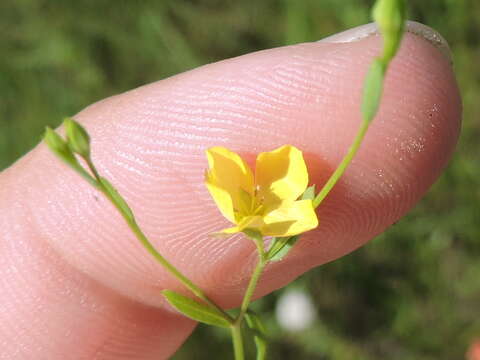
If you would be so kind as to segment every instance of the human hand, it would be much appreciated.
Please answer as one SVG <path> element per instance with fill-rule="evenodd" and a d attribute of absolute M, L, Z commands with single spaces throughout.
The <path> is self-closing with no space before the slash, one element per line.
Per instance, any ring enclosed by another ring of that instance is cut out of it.
<path fill-rule="evenodd" d="M 94 162 L 128 200 L 142 227 L 163 254 L 224 308 L 238 306 L 256 258 L 254 245 L 238 236 L 228 240 L 209 237 L 209 233 L 228 226 L 203 186 L 204 150 L 210 146 L 223 145 L 248 156 L 289 143 L 302 149 L 310 170 L 311 182 L 321 186 L 339 162 L 350 144 L 360 123 L 360 100 L 364 76 L 372 58 L 380 49 L 380 37 L 372 36 L 349 43 L 328 42 L 303 44 L 260 52 L 202 67 L 94 104 L 75 116 L 91 133 Z M 161 289 L 184 290 L 142 248 L 110 204 L 72 171 L 54 158 L 42 144 L 0 175 L 2 305 L 0 310 L 0 359 L 156 359 L 169 357 L 191 332 L 195 324 L 167 307 L 161 295 Z M 286 260 L 268 267 L 257 289 L 257 298 L 283 286 L 307 270 L 348 253 L 378 234 L 402 216 L 424 193 L 441 172 L 455 145 L 459 130 L 461 111 L 460 99 L 449 61 L 436 47 L 418 36 L 406 34 L 401 50 L 391 66 L 379 114 L 372 124 L 360 151 L 336 187 L 318 210 L 320 228 L 304 235 Z"/>

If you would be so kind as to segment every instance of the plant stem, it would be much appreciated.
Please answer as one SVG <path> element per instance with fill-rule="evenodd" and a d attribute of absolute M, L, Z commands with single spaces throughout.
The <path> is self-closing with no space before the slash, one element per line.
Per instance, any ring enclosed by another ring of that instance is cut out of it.
<path fill-rule="evenodd" d="M 364 95 L 362 102 L 362 107 L 368 104 L 370 111 L 366 114 L 362 110 L 363 114 L 362 123 L 354 141 L 340 164 L 316 197 L 313 201 L 314 208 L 318 207 L 334 186 L 342 175 L 348 165 L 356 154 L 370 124 L 376 115 L 381 99 L 385 74 L 391 61 L 397 53 L 404 32 L 405 20 L 405 3 L 403 0 L 395 1 L 382 1 L 377 0 L 374 6 L 373 13 L 374 20 L 380 27 L 384 40 L 382 56 L 375 59 L 372 65 L 376 63 L 381 67 L 372 70 L 377 70 L 377 72 L 367 74 L 366 82 L 363 87 Z M 373 96 L 375 100 L 372 104 L 365 101 Z"/>
<path fill-rule="evenodd" d="M 264 245 L 263 243 L 264 239 L 260 237 L 261 238 L 253 239 L 257 247 L 258 260 L 248 285 L 240 308 L 240 312 L 235 321 L 236 323 L 241 324 L 241 323 L 250 303 L 252 297 L 259 279 L 265 267 L 268 262 L 266 254 L 264 250 Z"/>
<path fill-rule="evenodd" d="M 264 253 L 259 253 L 259 258 L 249 283 L 242 302 L 239 314 L 235 320 L 235 322 L 241 324 L 244 316 L 247 310 L 259 279 L 267 263 L 263 254 Z"/>
<path fill-rule="evenodd" d="M 232 340 L 234 351 L 234 359 L 237 360 L 244 360 L 244 355 L 243 340 L 241 330 L 241 323 L 235 323 L 235 324 L 231 326 L 231 330 Z"/>
<path fill-rule="evenodd" d="M 243 319 L 248 309 L 252 297 L 259 279 L 264 269 L 268 262 L 263 243 L 264 239 L 262 238 L 252 238 L 257 246 L 258 260 L 244 295 L 240 309 L 239 315 L 235 318 L 234 323 L 231 328 L 233 345 L 234 346 L 235 360 L 244 360 L 243 340 L 241 330 Z"/>
<path fill-rule="evenodd" d="M 370 123 L 369 119 L 363 119 L 362 123 L 358 132 L 353 142 L 344 158 L 335 171 L 313 201 L 314 208 L 317 208 L 324 199 L 332 189 L 337 182 L 343 174 L 345 170 L 357 152 L 362 142 Z"/>
<path fill-rule="evenodd" d="M 125 213 L 123 208 L 120 206 L 106 189 L 100 180 L 100 176 L 90 159 L 85 159 L 88 166 L 92 173 L 98 181 L 98 188 L 110 201 L 117 209 L 137 238 L 144 247 L 158 262 L 196 296 L 214 308 L 222 314 L 226 320 L 233 324 L 234 323 L 234 319 L 206 295 L 203 292 L 203 291 L 177 269 L 159 253 L 148 239 L 139 226 L 134 218 Z"/>

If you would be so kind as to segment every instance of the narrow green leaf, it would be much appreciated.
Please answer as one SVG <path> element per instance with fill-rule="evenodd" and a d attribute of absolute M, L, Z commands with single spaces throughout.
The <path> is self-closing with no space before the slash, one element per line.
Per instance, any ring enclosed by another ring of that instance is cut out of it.
<path fill-rule="evenodd" d="M 313 186 L 308 187 L 302 195 L 301 198 L 303 200 L 313 200 L 315 197 L 315 185 L 311 185 Z"/>
<path fill-rule="evenodd" d="M 231 327 L 230 323 L 217 309 L 213 308 L 206 304 L 198 302 L 188 297 L 182 295 L 170 290 L 165 290 L 161 292 L 166 298 L 170 305 L 186 316 L 196 321 L 211 325 L 222 327 Z"/>
<path fill-rule="evenodd" d="M 268 253 L 268 259 L 274 262 L 282 260 L 289 252 L 298 240 L 300 236 L 299 235 L 295 235 L 290 237 L 277 237 L 272 240 L 272 245 Z"/>
<path fill-rule="evenodd" d="M 99 181 L 103 185 L 104 189 L 108 192 L 113 200 L 118 206 L 121 210 L 130 220 L 134 220 L 134 216 L 132 211 L 126 202 L 114 187 L 106 178 L 100 177 Z"/>
<path fill-rule="evenodd" d="M 365 80 L 363 97 L 362 106 L 362 114 L 365 120 L 369 122 L 374 118 L 378 110 L 381 96 L 383 88 L 383 82 L 385 71 L 385 65 L 383 61 L 377 58 L 371 65 L 368 73 Z"/>
<path fill-rule="evenodd" d="M 258 315 L 252 311 L 249 310 L 245 315 L 246 321 L 249 328 L 253 330 L 254 334 L 254 340 L 256 347 L 257 351 L 257 355 L 256 360 L 263 360 L 266 358 L 267 346 L 267 341 L 266 332 L 265 328 Z"/>

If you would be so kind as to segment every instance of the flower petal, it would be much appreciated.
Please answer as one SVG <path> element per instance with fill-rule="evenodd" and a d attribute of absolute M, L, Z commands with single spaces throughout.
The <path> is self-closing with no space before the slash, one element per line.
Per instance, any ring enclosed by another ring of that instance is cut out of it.
<path fill-rule="evenodd" d="M 297 201 L 284 201 L 277 207 L 266 213 L 263 219 L 265 226 L 260 230 L 264 236 L 279 236 L 283 237 L 296 235 L 313 229 L 318 226 L 318 220 L 314 209 L 312 200 L 301 200 Z"/>
<path fill-rule="evenodd" d="M 264 204 L 269 205 L 288 200 L 293 201 L 298 199 L 304 192 L 308 184 L 308 174 L 306 165 L 301 151 L 290 145 L 285 145 L 270 152 L 259 153 L 256 162 L 256 184 L 258 188 L 257 198 L 262 199 Z"/>
<path fill-rule="evenodd" d="M 255 229 L 259 229 L 264 226 L 264 223 L 261 216 L 249 216 L 242 219 L 242 221 L 238 223 L 238 225 L 233 227 L 224 229 L 220 231 L 221 233 L 230 234 L 237 233 L 242 231 L 245 229 L 250 228 Z"/>
<path fill-rule="evenodd" d="M 217 205 L 224 216 L 231 221 L 235 223 L 234 211 L 241 211 L 251 204 L 245 204 L 245 200 L 244 191 L 253 196 L 254 184 L 254 178 L 251 170 L 239 155 L 223 147 L 212 147 L 206 151 L 209 167 L 206 177 L 206 183 L 209 190 Z M 226 201 L 228 195 L 230 202 Z"/>
<path fill-rule="evenodd" d="M 225 190 L 217 186 L 215 182 L 212 179 L 208 171 L 205 174 L 205 183 L 207 188 L 209 192 L 216 204 L 223 216 L 233 223 L 235 223 L 235 216 L 233 204 L 232 199 L 229 193 Z"/>

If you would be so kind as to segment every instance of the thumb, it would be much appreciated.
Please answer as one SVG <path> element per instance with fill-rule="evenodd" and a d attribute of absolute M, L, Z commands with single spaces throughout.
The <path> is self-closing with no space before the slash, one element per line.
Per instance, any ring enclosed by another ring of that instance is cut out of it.
<path fill-rule="evenodd" d="M 309 43 L 263 51 L 209 65 L 96 103 L 75 116 L 91 133 L 94 163 L 129 202 L 141 226 L 159 251 L 217 302 L 226 307 L 238 306 L 256 258 L 254 246 L 240 235 L 227 240 L 209 237 L 211 233 L 228 226 L 204 188 L 203 175 L 206 164 L 203 151 L 210 146 L 222 145 L 247 157 L 286 144 L 292 144 L 303 150 L 312 182 L 321 187 L 340 161 L 354 137 L 360 122 L 359 110 L 362 85 L 368 65 L 380 49 L 381 41 L 370 26 L 318 43 Z M 165 288 L 178 290 L 183 288 L 152 259 L 138 243 L 122 219 L 105 199 L 40 145 L 0 176 L 0 208 L 6 216 L 2 218 L 2 256 L 8 263 L 0 269 L 7 311 L 0 312 L 1 324 L 17 324 L 10 337 L 21 334 L 22 349 L 42 349 L 42 356 L 52 359 L 75 349 L 75 357 L 86 358 L 100 351 L 103 359 L 117 359 L 119 354 L 135 354 L 135 358 L 146 359 L 170 355 L 191 331 L 193 323 L 170 312 L 164 305 L 160 290 Z M 459 95 L 449 61 L 437 45 L 445 50 L 445 44 L 425 40 L 431 30 L 410 24 L 399 54 L 390 69 L 379 114 L 372 124 L 360 151 L 340 182 L 318 210 L 320 228 L 305 235 L 288 258 L 268 267 L 255 294 L 261 296 L 287 283 L 308 269 L 339 257 L 362 245 L 397 220 L 419 199 L 438 176 L 448 160 L 458 137 L 461 111 Z M 27 328 L 26 321 L 36 308 L 36 322 Z M 75 340 L 80 337 L 87 339 L 81 346 Z"/>

